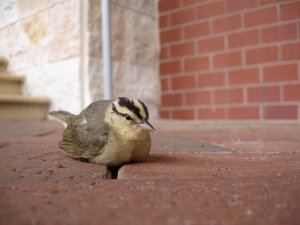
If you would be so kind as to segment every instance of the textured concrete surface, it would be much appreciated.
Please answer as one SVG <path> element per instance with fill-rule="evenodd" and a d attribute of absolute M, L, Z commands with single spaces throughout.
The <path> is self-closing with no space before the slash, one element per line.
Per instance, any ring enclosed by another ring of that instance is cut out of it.
<path fill-rule="evenodd" d="M 179 154 L 170 153 L 168 154 L 155 154 L 148 158 L 147 162 L 143 163 L 127 165 L 120 169 L 118 178 L 121 179 L 195 179 L 193 180 L 202 179 L 229 178 L 253 178 L 257 177 L 264 178 L 283 178 L 288 177 L 299 178 L 300 170 L 300 164 L 298 154 L 288 154 L 284 153 L 276 154 L 262 154 L 258 155 L 254 154 L 200 154 L 195 153 L 191 154 Z"/>
<path fill-rule="evenodd" d="M 142 163 L 126 165 L 121 168 L 117 180 L 106 179 L 106 167 L 99 165 L 95 165 L 70 159 L 59 150 L 57 145 L 62 133 L 62 126 L 52 122 L 16 122 L 0 121 L 0 224 L 122 224 L 204 224 L 272 224 L 297 225 L 300 220 L 300 138 L 299 133 L 300 125 L 278 124 L 195 124 L 166 122 L 153 123 L 159 131 L 153 136 L 153 146 L 151 154 L 147 161 Z"/>

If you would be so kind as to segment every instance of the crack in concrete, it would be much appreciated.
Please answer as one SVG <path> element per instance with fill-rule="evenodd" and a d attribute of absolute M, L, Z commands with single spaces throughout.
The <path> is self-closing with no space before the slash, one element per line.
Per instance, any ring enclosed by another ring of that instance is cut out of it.
<path fill-rule="evenodd" d="M 123 166 L 107 166 L 106 179 L 118 179 L 118 173 L 119 169 Z"/>
<path fill-rule="evenodd" d="M 42 137 L 47 136 L 51 134 L 55 133 L 55 130 L 51 130 L 53 131 L 49 131 L 41 133 L 34 135 L 32 136 L 35 137 Z"/>

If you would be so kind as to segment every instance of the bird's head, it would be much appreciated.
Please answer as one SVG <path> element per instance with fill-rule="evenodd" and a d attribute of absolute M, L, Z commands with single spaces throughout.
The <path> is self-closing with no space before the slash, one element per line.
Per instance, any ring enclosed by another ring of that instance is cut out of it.
<path fill-rule="evenodd" d="M 139 132 L 137 131 L 145 130 L 154 132 L 155 131 L 154 127 L 150 124 L 148 120 L 149 118 L 149 114 L 148 110 L 146 106 L 143 102 L 138 99 L 132 98 L 120 97 L 112 103 L 111 108 L 111 122 L 113 126 L 124 130 L 124 132 L 129 131 L 134 131 Z"/>

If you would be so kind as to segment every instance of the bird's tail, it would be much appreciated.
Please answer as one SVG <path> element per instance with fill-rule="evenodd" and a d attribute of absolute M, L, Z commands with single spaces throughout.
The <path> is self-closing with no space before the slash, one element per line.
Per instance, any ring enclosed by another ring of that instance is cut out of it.
<path fill-rule="evenodd" d="M 60 110 L 61 111 L 53 111 L 49 113 L 51 116 L 59 120 L 60 121 L 66 126 L 70 124 L 75 115 L 69 112 Z"/>

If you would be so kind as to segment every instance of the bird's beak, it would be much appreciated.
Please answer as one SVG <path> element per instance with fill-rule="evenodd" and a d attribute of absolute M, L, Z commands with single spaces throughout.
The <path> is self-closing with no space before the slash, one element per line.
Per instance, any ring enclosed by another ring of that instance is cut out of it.
<path fill-rule="evenodd" d="M 155 130 L 153 126 L 147 121 L 145 121 L 137 125 L 140 127 L 140 128 L 151 131 L 151 132 L 155 132 Z"/>

